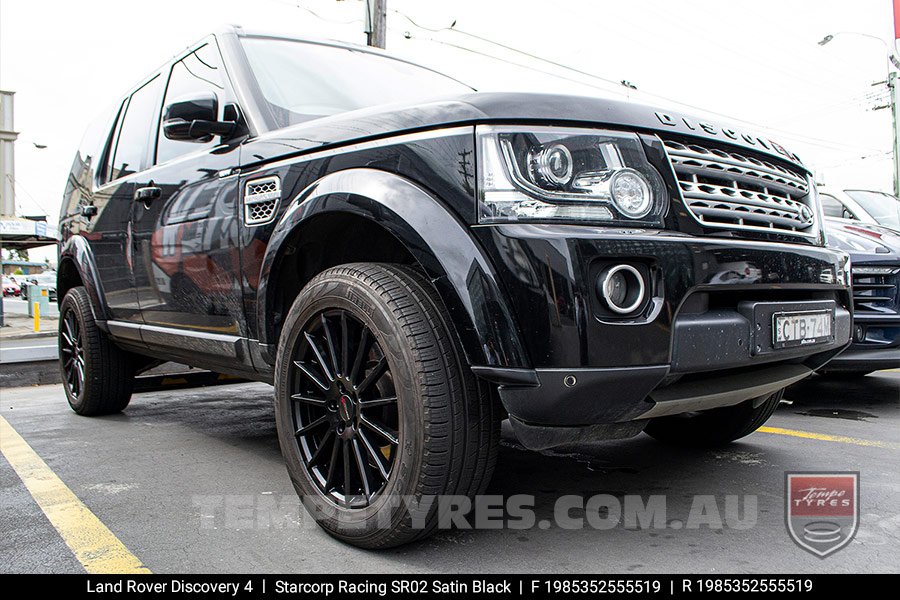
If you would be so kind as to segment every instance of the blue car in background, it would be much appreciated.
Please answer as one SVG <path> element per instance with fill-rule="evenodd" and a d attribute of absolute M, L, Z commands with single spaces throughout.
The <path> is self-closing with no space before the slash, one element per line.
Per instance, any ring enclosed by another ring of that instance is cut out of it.
<path fill-rule="evenodd" d="M 820 370 L 820 374 L 836 376 L 863 376 L 877 370 L 900 368 L 900 232 L 883 226 L 851 220 L 826 218 L 827 245 L 851 254 L 854 312 L 854 323 L 852 344 Z"/>

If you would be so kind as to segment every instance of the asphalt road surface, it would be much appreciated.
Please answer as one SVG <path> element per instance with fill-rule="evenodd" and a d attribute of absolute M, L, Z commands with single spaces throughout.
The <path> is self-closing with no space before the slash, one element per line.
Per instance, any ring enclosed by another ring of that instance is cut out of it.
<path fill-rule="evenodd" d="M 830 381 L 816 377 L 793 389 L 765 430 L 721 450 L 703 451 L 668 448 L 645 436 L 583 448 L 538 453 L 527 451 L 506 434 L 500 453 L 500 464 L 488 493 L 501 495 L 534 494 L 537 517 L 547 528 L 454 529 L 409 547 L 380 552 L 362 551 L 337 542 L 313 526 L 298 507 L 277 447 L 269 386 L 247 384 L 136 395 L 125 414 L 97 419 L 79 418 L 67 408 L 60 386 L 8 389 L 0 391 L 0 423 L 4 454 L 0 465 L 0 572 L 78 572 L 97 567 L 83 543 L 118 544 L 133 564 L 157 572 L 448 572 L 700 572 L 900 572 L 900 519 L 897 498 L 900 493 L 900 372 L 884 372 L 855 381 Z M 858 471 L 860 475 L 860 529 L 846 548 L 823 560 L 796 547 L 785 530 L 783 489 L 786 471 Z M 616 498 L 666 496 L 666 520 L 661 527 L 566 528 L 550 521 L 560 496 L 590 497 L 607 493 Z M 726 515 L 729 495 L 753 517 L 733 525 L 688 527 L 697 498 L 712 498 L 713 508 Z M 77 522 L 59 510 L 60 497 L 76 508 Z M 72 526 L 96 536 L 71 537 Z M 36 476 L 56 494 L 33 485 Z"/>

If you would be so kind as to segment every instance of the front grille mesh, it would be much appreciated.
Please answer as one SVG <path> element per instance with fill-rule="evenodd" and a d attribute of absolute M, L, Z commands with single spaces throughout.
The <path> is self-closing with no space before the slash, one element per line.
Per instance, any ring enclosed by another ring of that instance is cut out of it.
<path fill-rule="evenodd" d="M 897 294 L 900 287 L 900 274 L 879 274 L 875 275 L 857 272 L 854 268 L 853 277 L 853 292 L 854 308 L 857 313 L 897 314 L 900 310 L 900 295 Z"/>
<path fill-rule="evenodd" d="M 810 235 L 815 219 L 815 214 L 809 203 L 809 186 L 805 176 L 801 172 L 746 153 L 671 140 L 663 140 L 687 207 L 693 216 L 705 226 L 718 228 L 762 230 L 772 233 L 784 233 L 792 235 Z"/>
<path fill-rule="evenodd" d="M 244 219 L 246 224 L 254 226 L 268 223 L 275 217 L 281 196 L 280 179 L 277 175 L 246 182 L 244 200 Z"/>

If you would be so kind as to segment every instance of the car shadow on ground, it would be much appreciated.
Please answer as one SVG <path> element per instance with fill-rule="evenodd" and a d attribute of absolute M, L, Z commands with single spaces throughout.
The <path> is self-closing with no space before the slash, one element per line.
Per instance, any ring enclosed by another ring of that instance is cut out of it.
<path fill-rule="evenodd" d="M 815 375 L 789 388 L 785 394 L 785 398 L 791 405 L 782 405 L 782 409 L 792 409 L 811 416 L 823 416 L 818 413 L 817 409 L 834 409 L 832 417 L 856 420 L 865 419 L 866 415 L 873 416 L 873 412 L 894 412 L 900 410 L 900 380 L 891 372 L 877 372 L 863 377 L 824 375 Z"/>
<path fill-rule="evenodd" d="M 594 543 L 635 543 L 639 540 L 649 551 L 693 551 L 709 544 L 740 544 L 742 532 L 728 529 L 630 529 L 619 526 L 606 532 L 584 528 L 574 532 L 552 524 L 557 500 L 564 495 L 585 499 L 604 493 L 622 500 L 625 495 L 637 495 L 645 500 L 652 495 L 666 495 L 668 518 L 685 519 L 697 495 L 751 494 L 759 496 L 759 520 L 778 543 L 791 544 L 782 532 L 782 482 L 784 470 L 822 468 L 820 455 L 799 451 L 782 436 L 757 434 L 715 451 L 668 447 L 643 434 L 629 439 L 584 446 L 537 452 L 524 449 L 505 426 L 497 469 L 486 494 L 506 498 L 521 494 L 533 496 L 535 526 L 520 531 L 502 525 L 496 529 L 452 528 L 416 544 L 378 553 L 382 558 L 417 569 L 449 570 L 482 556 L 492 571 L 515 569 L 515 563 L 496 562 L 497 549 L 515 545 L 515 559 L 532 568 L 539 553 L 557 553 L 548 567 L 573 568 L 580 564 L 565 557 L 580 548 L 589 551 Z M 212 389 L 184 390 L 137 395 L 125 414 L 109 418 L 154 426 L 173 424 L 196 429 L 198 433 L 254 453 L 264 460 L 281 463 L 272 408 L 272 387 L 260 384 L 243 384 Z M 856 380 L 837 380 L 815 377 L 789 390 L 781 410 L 797 412 L 819 409 L 840 409 L 867 413 L 897 410 L 900 402 L 899 378 L 874 375 Z M 355 551 L 317 532 L 314 543 L 331 544 L 352 556 Z M 621 568 L 639 570 L 644 566 L 638 558 Z M 567 513 L 575 519 L 585 513 L 576 507 Z M 550 521 L 546 529 L 536 523 Z"/>

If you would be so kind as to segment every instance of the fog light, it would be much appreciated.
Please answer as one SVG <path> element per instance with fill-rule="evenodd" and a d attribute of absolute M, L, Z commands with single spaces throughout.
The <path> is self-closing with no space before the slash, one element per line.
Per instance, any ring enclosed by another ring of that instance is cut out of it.
<path fill-rule="evenodd" d="M 599 294 L 611 311 L 621 314 L 632 313 L 640 307 L 645 297 L 645 286 L 643 278 L 640 273 L 635 267 L 625 264 L 610 267 L 601 273 L 597 285 Z"/>

